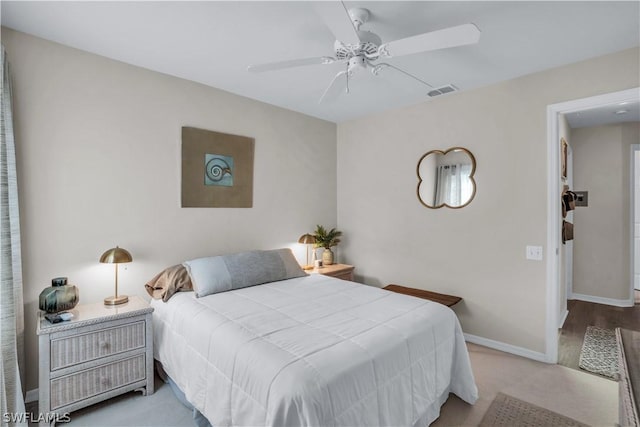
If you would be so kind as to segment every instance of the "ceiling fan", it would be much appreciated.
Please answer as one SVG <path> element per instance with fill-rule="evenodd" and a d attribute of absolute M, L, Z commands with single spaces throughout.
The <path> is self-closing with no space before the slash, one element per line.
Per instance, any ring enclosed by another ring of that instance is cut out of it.
<path fill-rule="evenodd" d="M 391 58 L 423 52 L 478 43 L 481 31 L 473 24 L 465 24 L 425 33 L 385 43 L 375 33 L 360 29 L 368 20 L 370 15 L 369 10 L 362 8 L 347 9 L 343 2 L 325 1 L 317 4 L 316 9 L 337 38 L 334 44 L 335 57 L 326 56 L 303 58 L 248 66 L 248 72 L 263 72 L 309 65 L 324 65 L 340 62 L 346 65 L 345 69 L 337 73 L 319 100 L 320 103 L 337 99 L 341 93 L 349 93 L 349 81 L 360 71 L 369 69 L 374 76 L 378 76 L 383 69 L 392 69 L 430 88 L 434 88 L 419 78 L 391 64 L 377 61 L 384 58 Z M 429 95 L 444 93 L 453 89 L 436 90 Z"/>

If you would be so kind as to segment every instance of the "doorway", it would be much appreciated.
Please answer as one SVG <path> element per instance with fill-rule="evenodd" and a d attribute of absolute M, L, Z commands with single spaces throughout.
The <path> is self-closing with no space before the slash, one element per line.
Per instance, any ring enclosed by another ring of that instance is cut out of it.
<path fill-rule="evenodd" d="M 558 363 L 558 350 L 559 324 L 565 315 L 564 310 L 566 299 L 562 295 L 566 293 L 561 287 L 562 280 L 561 275 L 565 269 L 560 267 L 564 262 L 560 255 L 562 219 L 560 213 L 560 199 L 562 186 L 560 158 L 561 149 L 560 144 L 560 116 L 566 114 L 625 103 L 636 103 L 640 101 L 640 87 L 627 90 L 550 105 L 547 108 L 547 122 L 548 126 L 547 143 L 547 193 L 548 197 L 547 224 L 547 284 L 546 293 L 547 306 L 546 315 L 546 361 L 550 363 Z M 629 303 L 633 306 L 634 280 L 630 280 L 629 289 Z"/>

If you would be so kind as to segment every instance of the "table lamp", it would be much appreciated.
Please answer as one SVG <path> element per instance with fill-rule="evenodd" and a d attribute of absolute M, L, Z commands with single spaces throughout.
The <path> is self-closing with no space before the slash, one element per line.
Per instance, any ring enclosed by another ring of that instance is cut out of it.
<path fill-rule="evenodd" d="M 306 264 L 307 265 L 303 266 L 303 270 L 309 270 L 314 268 L 314 266 L 313 265 L 309 263 L 309 245 L 312 245 L 316 243 L 316 240 L 314 236 L 310 234 L 306 233 L 299 238 L 298 243 L 299 243 L 307 245 L 306 248 Z"/>
<path fill-rule="evenodd" d="M 111 263 L 115 264 L 115 295 L 104 299 L 104 305 L 119 305 L 128 302 L 128 296 L 124 295 L 118 295 L 118 264 L 132 262 L 132 255 L 126 250 L 117 246 L 112 248 L 103 253 L 99 261 L 102 263 Z"/>

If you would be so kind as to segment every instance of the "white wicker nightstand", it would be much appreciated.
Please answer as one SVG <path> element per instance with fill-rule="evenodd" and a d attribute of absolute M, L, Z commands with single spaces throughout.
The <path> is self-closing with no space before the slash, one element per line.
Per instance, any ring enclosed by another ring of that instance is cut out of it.
<path fill-rule="evenodd" d="M 75 315 L 72 320 L 53 324 L 46 320 L 43 312 L 38 312 L 37 332 L 39 339 L 39 410 L 40 414 L 51 413 L 64 414 L 132 390 L 140 390 L 144 394 L 154 393 L 152 313 L 153 309 L 141 297 L 130 297 L 129 302 L 114 306 L 105 306 L 102 302 L 93 304 L 80 304 L 70 311 Z"/>

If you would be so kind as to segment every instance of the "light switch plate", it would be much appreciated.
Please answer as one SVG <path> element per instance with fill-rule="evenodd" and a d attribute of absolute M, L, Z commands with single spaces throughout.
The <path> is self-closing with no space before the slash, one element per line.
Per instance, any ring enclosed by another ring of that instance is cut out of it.
<path fill-rule="evenodd" d="M 578 207 L 578 206 L 587 207 L 588 205 L 588 191 L 573 191 L 576 195 L 575 205 Z"/>
<path fill-rule="evenodd" d="M 534 260 L 541 261 L 543 258 L 543 248 L 540 246 L 526 246 L 526 259 L 530 260 Z"/>

